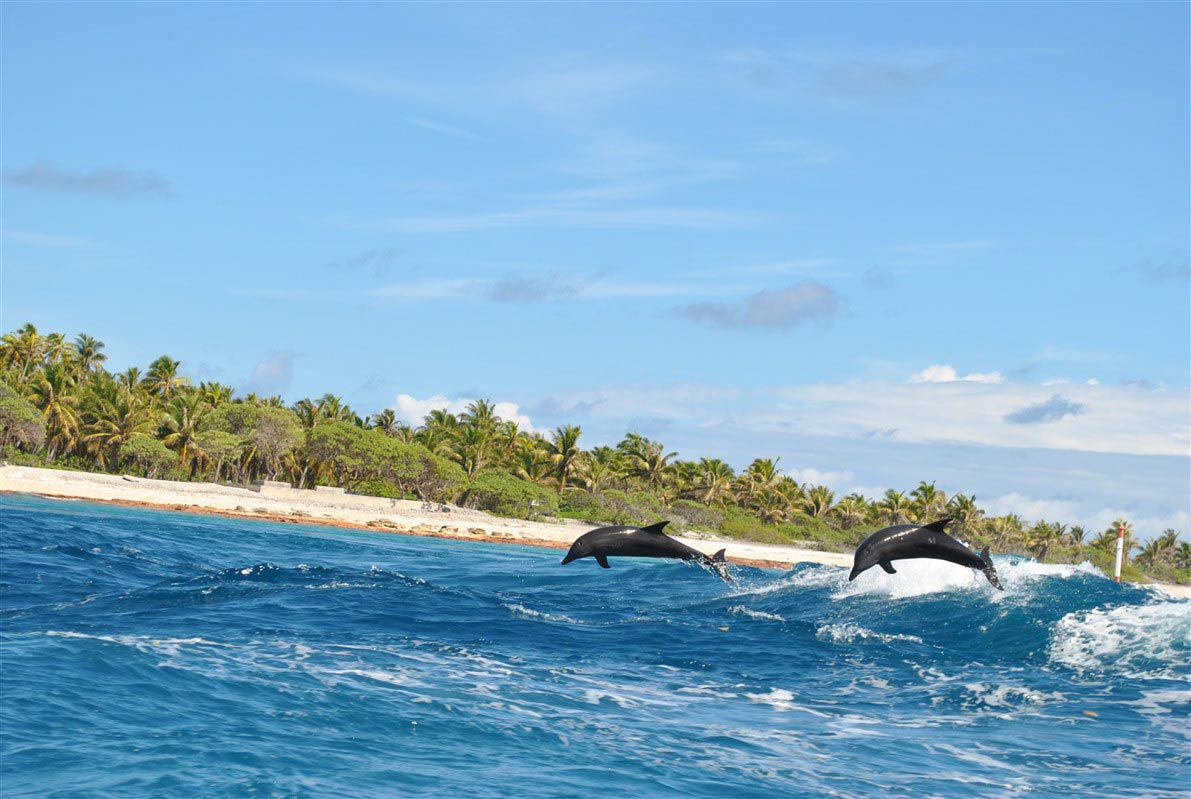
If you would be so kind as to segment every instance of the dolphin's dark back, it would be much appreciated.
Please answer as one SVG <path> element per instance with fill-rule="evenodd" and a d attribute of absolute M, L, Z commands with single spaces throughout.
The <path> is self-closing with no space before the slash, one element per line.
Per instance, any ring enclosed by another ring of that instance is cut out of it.
<path fill-rule="evenodd" d="M 668 558 L 701 562 L 710 565 L 724 579 L 729 581 L 722 549 L 716 556 L 711 557 L 665 534 L 662 529 L 670 522 L 665 521 L 644 527 L 617 525 L 598 528 L 577 538 L 562 562 L 565 564 L 584 557 L 594 557 L 603 566 L 607 567 L 607 557 L 614 556 Z"/>
<path fill-rule="evenodd" d="M 944 529 L 951 519 L 947 518 L 926 525 L 904 524 L 890 526 L 874 533 L 861 542 L 856 551 L 855 564 L 850 579 L 854 579 L 858 573 L 878 564 L 892 573 L 891 561 L 920 558 L 938 559 L 981 571 L 996 588 L 1001 587 L 987 550 L 978 554 L 961 542 L 946 533 Z"/>

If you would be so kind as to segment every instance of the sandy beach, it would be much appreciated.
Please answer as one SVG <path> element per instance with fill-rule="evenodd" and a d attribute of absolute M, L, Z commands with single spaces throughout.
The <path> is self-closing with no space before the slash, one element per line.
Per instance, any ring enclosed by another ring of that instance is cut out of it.
<path fill-rule="evenodd" d="M 455 506 L 428 506 L 421 502 L 354 495 L 332 488 L 300 490 L 283 483 L 267 482 L 249 489 L 210 483 L 177 482 L 136 477 L 6 465 L 0 466 L 0 492 L 31 493 L 47 497 L 79 499 L 170 510 L 291 523 L 304 523 L 345 527 L 390 533 L 538 546 L 565 549 L 576 538 L 596 526 L 573 520 L 542 522 L 509 519 Z M 678 540 L 709 555 L 724 547 L 728 561 L 754 566 L 784 569 L 801 562 L 841 566 L 851 565 L 851 553 L 837 553 L 689 533 Z M 1162 589 L 1179 598 L 1191 598 L 1191 586 L 1161 585 Z"/>

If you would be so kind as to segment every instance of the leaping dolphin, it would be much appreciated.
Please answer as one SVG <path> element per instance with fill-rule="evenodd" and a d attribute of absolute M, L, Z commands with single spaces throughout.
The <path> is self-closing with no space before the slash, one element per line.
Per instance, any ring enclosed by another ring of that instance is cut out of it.
<path fill-rule="evenodd" d="M 593 557 L 602 568 L 610 568 L 607 558 L 611 556 L 624 556 L 670 558 L 699 562 L 712 567 L 723 580 L 731 582 L 724 556 L 725 550 L 721 549 L 711 557 L 665 534 L 663 530 L 668 520 L 644 527 L 621 525 L 601 527 L 584 534 L 574 541 L 561 563 L 566 564 L 585 557 Z"/>
<path fill-rule="evenodd" d="M 990 557 L 988 546 L 978 555 L 971 549 L 946 533 L 943 528 L 953 520 L 946 518 L 926 525 L 904 524 L 890 526 L 874 533 L 861 542 L 855 553 L 854 565 L 848 579 L 852 581 L 862 572 L 878 564 L 889 574 L 896 573 L 890 561 L 920 558 L 939 559 L 981 571 L 995 588 L 1003 590 Z"/>

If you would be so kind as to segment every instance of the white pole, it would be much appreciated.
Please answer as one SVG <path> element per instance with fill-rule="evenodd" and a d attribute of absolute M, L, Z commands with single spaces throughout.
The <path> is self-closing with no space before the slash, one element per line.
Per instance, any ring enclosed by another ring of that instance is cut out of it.
<path fill-rule="evenodd" d="M 1121 579 L 1121 573 L 1123 553 L 1124 535 L 1124 525 L 1119 523 L 1117 541 L 1114 574 L 1114 578 L 1115 582 L 1120 583 Z"/>

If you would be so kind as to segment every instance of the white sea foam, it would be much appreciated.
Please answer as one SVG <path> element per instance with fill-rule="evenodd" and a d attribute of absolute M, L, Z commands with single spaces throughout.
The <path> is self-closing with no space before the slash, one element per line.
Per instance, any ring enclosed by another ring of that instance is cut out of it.
<path fill-rule="evenodd" d="M 963 591 L 979 592 L 995 602 L 1022 595 L 1033 590 L 1033 586 L 1044 579 L 1064 579 L 1079 575 L 1095 576 L 1104 579 L 1103 574 L 1088 562 L 1077 565 L 1046 564 L 1027 559 L 994 557 L 995 567 L 1004 591 L 999 591 L 992 586 L 981 572 L 944 561 L 933 559 L 918 559 L 895 561 L 896 574 L 891 575 L 876 567 L 866 570 L 852 582 L 842 581 L 839 589 L 831 598 L 840 599 L 861 595 L 881 595 L 896 598 L 905 598 L 946 592 Z"/>
<path fill-rule="evenodd" d="M 1165 602 L 1160 604 L 1100 609 L 1068 614 L 1055 624 L 1048 653 L 1051 661 L 1081 671 L 1119 671 L 1128 677 L 1184 679 L 1191 668 L 1191 602 Z"/>
<path fill-rule="evenodd" d="M 729 608 L 729 612 L 746 617 L 761 620 L 780 621 L 785 621 L 785 619 L 779 615 L 756 610 L 747 607 L 743 605 L 738 605 Z"/>
<path fill-rule="evenodd" d="M 982 682 L 965 684 L 964 687 L 975 701 L 990 708 L 999 709 L 1017 709 L 1025 706 L 1040 705 L 1050 702 L 1066 700 L 1066 695 L 1060 692 L 1046 692 L 1020 686 L 1006 685 L 996 685 Z"/>
<path fill-rule="evenodd" d="M 577 624 L 585 624 L 586 622 L 566 616 L 562 614 L 553 614 L 532 609 L 517 603 L 502 603 L 502 606 L 511 611 L 516 615 L 522 618 L 534 620 L 541 620 L 560 623 Z"/>
<path fill-rule="evenodd" d="M 923 643 L 922 639 L 916 636 L 901 634 L 886 634 L 867 629 L 855 624 L 846 623 L 820 626 L 816 631 L 817 638 L 835 643 L 852 643 L 858 640 L 866 641 L 870 640 L 888 644 L 898 642 Z"/>
<path fill-rule="evenodd" d="M 799 711 L 823 718 L 833 718 L 828 714 L 795 702 L 796 697 L 791 691 L 779 688 L 773 688 L 765 694 L 746 693 L 745 695 L 751 702 L 768 705 L 779 711 Z"/>

